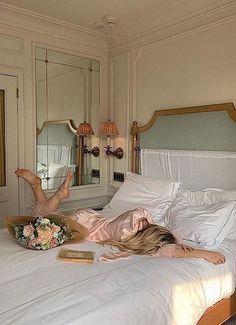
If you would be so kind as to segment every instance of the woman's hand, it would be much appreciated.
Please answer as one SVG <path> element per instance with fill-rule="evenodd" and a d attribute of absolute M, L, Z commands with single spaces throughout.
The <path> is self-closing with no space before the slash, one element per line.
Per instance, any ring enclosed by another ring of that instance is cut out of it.
<path fill-rule="evenodd" d="M 216 264 L 221 264 L 225 263 L 226 258 L 225 257 L 222 253 L 218 252 L 210 251 L 204 251 L 203 256 L 203 258 L 209 262 L 218 265 Z"/>
<path fill-rule="evenodd" d="M 205 250 L 201 249 L 195 249 L 188 246 L 178 244 L 178 245 L 175 246 L 175 250 L 172 253 L 172 257 L 185 258 L 199 258 L 207 260 L 207 261 L 216 265 L 225 263 L 225 257 L 222 253 L 218 252 Z"/>
<path fill-rule="evenodd" d="M 193 249 L 193 248 L 189 246 L 181 244 L 175 244 L 177 245 L 177 249 L 180 249 L 184 251 L 185 252 L 194 250 Z"/>

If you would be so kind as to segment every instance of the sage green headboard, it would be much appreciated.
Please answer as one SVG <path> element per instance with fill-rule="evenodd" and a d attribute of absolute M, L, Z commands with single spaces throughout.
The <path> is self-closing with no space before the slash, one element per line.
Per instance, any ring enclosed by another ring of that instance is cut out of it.
<path fill-rule="evenodd" d="M 76 133 L 76 128 L 74 125 L 72 120 L 67 119 L 65 120 L 58 120 L 44 121 L 42 126 L 41 129 L 37 129 L 37 144 L 44 144 L 48 145 L 52 144 L 57 145 L 68 145 L 72 146 L 76 144 L 76 138 L 77 140 Z"/>
<path fill-rule="evenodd" d="M 217 104 L 175 109 L 156 110 L 148 123 L 140 127 L 137 122 L 134 122 L 131 132 L 132 134 L 132 171 L 139 172 L 139 148 L 154 149 L 208 150 L 221 151 L 236 151 L 236 110 L 232 102 L 223 104 Z"/>
<path fill-rule="evenodd" d="M 231 151 L 236 151 L 236 124 L 228 115 L 223 112 L 210 112 L 206 113 L 197 113 L 197 114 L 165 116 L 160 117 L 152 127 L 142 134 L 140 136 L 140 148 L 161 149 L 175 149 L 208 150 Z"/>

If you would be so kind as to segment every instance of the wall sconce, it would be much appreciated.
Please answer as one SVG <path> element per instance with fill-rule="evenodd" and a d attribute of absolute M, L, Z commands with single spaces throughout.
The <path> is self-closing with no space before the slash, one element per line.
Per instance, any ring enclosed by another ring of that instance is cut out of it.
<path fill-rule="evenodd" d="M 93 129 L 92 128 L 89 122 L 87 124 L 85 120 L 82 124 L 81 122 L 78 128 L 76 133 L 79 138 L 80 138 L 82 143 L 81 142 L 81 146 L 83 149 L 83 153 L 86 154 L 91 154 L 95 157 L 98 157 L 100 152 L 99 148 L 97 146 L 92 149 L 89 148 L 84 142 L 85 137 L 89 136 L 94 135 Z"/>
<path fill-rule="evenodd" d="M 118 129 L 117 128 L 115 122 L 109 120 L 105 122 L 104 122 L 102 126 L 101 131 L 102 134 L 107 136 L 107 140 L 106 153 L 107 156 L 114 156 L 118 158 L 116 159 L 121 159 L 123 156 L 123 149 L 120 147 L 114 150 L 112 150 L 112 148 L 110 145 L 110 137 L 113 136 L 119 135 Z"/>

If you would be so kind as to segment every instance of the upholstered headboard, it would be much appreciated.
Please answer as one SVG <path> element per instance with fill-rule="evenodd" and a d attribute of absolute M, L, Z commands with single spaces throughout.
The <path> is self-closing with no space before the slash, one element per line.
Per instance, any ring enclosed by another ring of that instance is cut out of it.
<path fill-rule="evenodd" d="M 225 188 L 236 188 L 236 111 L 233 103 L 220 104 L 155 111 L 150 121 L 146 124 L 139 127 L 137 122 L 133 122 L 132 133 L 132 170 L 135 172 L 140 172 L 146 176 L 176 179 L 183 182 L 185 188 L 199 188 L 211 186 Z"/>

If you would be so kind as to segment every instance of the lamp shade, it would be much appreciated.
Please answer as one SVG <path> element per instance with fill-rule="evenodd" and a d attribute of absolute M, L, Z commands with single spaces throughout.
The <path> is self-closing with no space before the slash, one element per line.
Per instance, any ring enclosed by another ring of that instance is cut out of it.
<path fill-rule="evenodd" d="M 86 136 L 93 135 L 94 133 L 92 128 L 90 124 L 91 123 L 86 123 L 85 120 L 82 124 L 81 122 L 77 130 L 77 132 L 76 132 L 78 136 Z"/>
<path fill-rule="evenodd" d="M 104 122 L 101 129 L 101 133 L 108 136 L 112 136 L 119 135 L 119 133 L 116 125 L 115 122 L 109 120 L 105 122 Z"/>

